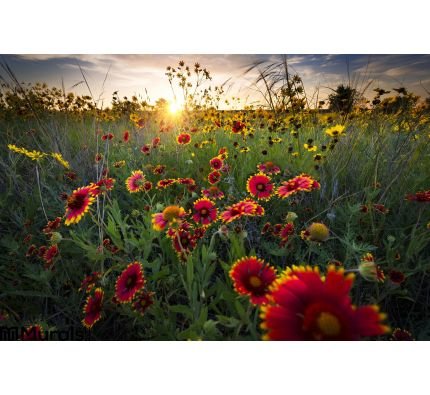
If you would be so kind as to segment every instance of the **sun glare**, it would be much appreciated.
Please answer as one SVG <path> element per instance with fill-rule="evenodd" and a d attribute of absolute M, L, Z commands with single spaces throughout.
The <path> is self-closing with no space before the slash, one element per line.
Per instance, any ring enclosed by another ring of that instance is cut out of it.
<path fill-rule="evenodd" d="M 169 107 L 169 112 L 174 115 L 174 114 L 178 114 L 182 109 L 180 105 L 176 102 L 170 102 Z"/>

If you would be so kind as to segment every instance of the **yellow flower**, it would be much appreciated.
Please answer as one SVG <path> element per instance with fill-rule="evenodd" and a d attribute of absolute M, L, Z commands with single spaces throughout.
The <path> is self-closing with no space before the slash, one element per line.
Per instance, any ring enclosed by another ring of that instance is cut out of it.
<path fill-rule="evenodd" d="M 312 144 L 306 144 L 308 143 L 304 144 L 304 147 L 307 151 L 312 152 L 317 150 L 317 146 L 316 146 Z"/>
<path fill-rule="evenodd" d="M 337 137 L 343 134 L 346 126 L 338 124 L 330 128 L 326 129 L 325 133 L 331 137 Z"/>
<path fill-rule="evenodd" d="M 46 156 L 48 155 L 44 153 L 36 150 L 30 151 L 22 147 L 16 147 L 18 146 L 12 144 L 8 144 L 8 148 L 12 151 L 26 156 L 33 160 L 39 160 Z"/>
<path fill-rule="evenodd" d="M 70 165 L 68 161 L 65 160 L 61 154 L 62 153 L 51 153 L 51 156 L 55 159 L 56 159 L 58 163 L 59 163 L 67 169 L 70 169 Z"/>

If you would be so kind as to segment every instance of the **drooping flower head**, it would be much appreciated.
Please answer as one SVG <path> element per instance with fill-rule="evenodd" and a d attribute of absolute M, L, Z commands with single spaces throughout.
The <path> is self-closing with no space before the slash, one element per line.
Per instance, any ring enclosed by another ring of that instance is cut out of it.
<path fill-rule="evenodd" d="M 115 296 L 117 300 L 121 303 L 126 303 L 131 301 L 137 293 L 139 291 L 142 289 L 145 283 L 142 266 L 140 262 L 135 261 L 135 262 L 129 264 L 118 277 L 115 286 Z"/>
<path fill-rule="evenodd" d="M 59 250 L 56 244 L 52 245 L 47 249 L 43 255 L 43 259 L 45 262 L 45 268 L 51 268 L 53 264 L 54 258 L 58 255 L 59 251 Z"/>
<path fill-rule="evenodd" d="M 78 223 L 89 209 L 93 203 L 95 199 L 93 191 L 93 186 L 87 186 L 76 189 L 73 192 L 67 199 L 65 217 L 65 225 L 69 226 L 71 224 Z"/>
<path fill-rule="evenodd" d="M 380 282 L 384 282 L 385 278 L 384 273 L 375 262 L 373 255 L 371 253 L 367 253 L 362 256 L 358 269 L 360 274 L 365 280 L 369 281 Z"/>
<path fill-rule="evenodd" d="M 263 226 L 261 230 L 261 234 L 263 235 L 267 234 L 271 234 L 273 232 L 273 228 L 270 222 L 266 222 Z"/>
<path fill-rule="evenodd" d="M 326 277 L 321 276 L 317 267 L 293 267 L 289 269 L 277 280 L 271 288 L 268 304 L 261 307 L 262 328 L 267 332 L 262 339 L 273 340 L 357 340 L 363 337 L 376 336 L 388 333 L 390 329 L 382 323 L 386 318 L 385 314 L 380 314 L 378 305 L 370 305 L 358 307 L 352 305 L 349 293 L 354 280 L 354 274 L 345 275 L 343 268 L 337 269 L 333 266 L 329 266 Z"/>
<path fill-rule="evenodd" d="M 130 137 L 130 132 L 128 130 L 124 130 L 123 135 L 123 140 L 126 144 L 129 141 Z"/>
<path fill-rule="evenodd" d="M 164 230 L 168 226 L 175 226 L 178 222 L 180 225 L 186 215 L 185 211 L 181 206 L 172 205 L 167 207 L 160 213 L 153 214 L 152 223 L 154 229 L 158 231 Z"/>
<path fill-rule="evenodd" d="M 103 141 L 112 140 L 114 137 L 115 136 L 111 133 L 110 133 L 103 135 L 102 138 Z"/>
<path fill-rule="evenodd" d="M 157 175 L 161 175 L 165 172 L 166 168 L 166 166 L 164 165 L 158 165 L 156 166 L 155 166 L 153 170 L 152 169 L 153 174 Z"/>
<path fill-rule="evenodd" d="M 263 304 L 268 302 L 267 295 L 269 291 L 269 286 L 276 280 L 276 273 L 275 269 L 267 264 L 262 260 L 254 256 L 249 257 L 244 257 L 236 261 L 233 265 L 229 273 L 231 279 L 232 279 L 235 291 L 242 295 L 248 295 L 252 304 Z"/>
<path fill-rule="evenodd" d="M 127 190 L 131 193 L 135 193 L 144 191 L 144 184 L 146 180 L 145 177 L 144 173 L 140 170 L 135 170 L 137 171 L 133 171 L 131 176 L 126 179 L 126 184 Z"/>
<path fill-rule="evenodd" d="M 152 147 L 155 148 L 159 146 L 161 141 L 161 138 L 159 137 L 155 137 L 154 139 L 153 137 L 152 143 Z"/>
<path fill-rule="evenodd" d="M 395 328 L 392 333 L 391 336 L 391 340 L 398 341 L 413 341 L 415 340 L 411 333 L 405 329 Z"/>
<path fill-rule="evenodd" d="M 150 292 L 143 290 L 135 297 L 135 299 L 132 304 L 132 306 L 133 310 L 142 316 L 144 315 L 146 311 L 154 302 L 153 298 L 154 292 Z"/>
<path fill-rule="evenodd" d="M 182 133 L 177 136 L 177 143 L 181 145 L 186 145 L 190 143 L 191 141 L 191 135 L 187 133 Z"/>
<path fill-rule="evenodd" d="M 410 194 L 406 195 L 406 200 L 420 202 L 430 202 L 430 190 L 426 190 L 428 191 L 421 191 L 414 194 Z"/>
<path fill-rule="evenodd" d="M 93 289 L 94 289 L 97 284 L 101 278 L 101 276 L 102 276 L 100 272 L 92 272 L 91 274 L 87 275 L 81 283 L 81 285 L 79 289 L 79 291 L 84 291 L 84 292 L 88 293 Z"/>
<path fill-rule="evenodd" d="M 171 239 L 172 245 L 179 259 L 185 262 L 189 253 L 195 249 L 196 245 L 197 238 L 189 231 L 182 228 L 175 231 L 169 233 L 172 235 L 168 237 L 172 238 Z"/>
<path fill-rule="evenodd" d="M 315 189 L 320 189 L 320 184 L 310 176 L 306 174 L 302 174 L 287 181 L 282 182 L 280 187 L 277 190 L 277 195 L 283 199 L 301 191 L 309 192 Z"/>
<path fill-rule="evenodd" d="M 266 161 L 268 162 L 258 164 L 257 167 L 258 170 L 263 173 L 269 175 L 275 175 L 280 173 L 281 171 L 280 167 L 276 165 L 272 162 L 270 161 Z"/>
<path fill-rule="evenodd" d="M 224 198 L 224 192 L 220 190 L 217 186 L 212 186 L 208 188 L 203 190 L 202 193 L 203 196 L 210 199 L 214 199 L 215 200 Z"/>
<path fill-rule="evenodd" d="M 388 274 L 388 276 L 390 280 L 393 284 L 399 285 L 403 283 L 404 282 L 406 278 L 404 273 L 398 270 L 392 269 Z"/>
<path fill-rule="evenodd" d="M 177 181 L 176 179 L 162 179 L 157 182 L 157 189 L 164 189 L 178 182 Z"/>
<path fill-rule="evenodd" d="M 246 187 L 248 192 L 254 197 L 258 199 L 264 200 L 268 200 L 271 196 L 273 191 L 273 185 L 271 182 L 271 178 L 266 175 L 262 173 L 257 174 L 252 176 L 248 178 Z"/>
<path fill-rule="evenodd" d="M 177 181 L 178 184 L 192 186 L 196 185 L 196 183 L 194 179 L 189 177 L 185 178 L 178 178 Z"/>
<path fill-rule="evenodd" d="M 102 308 L 104 296 L 104 291 L 100 288 L 96 288 L 93 294 L 88 296 L 83 310 L 84 316 L 82 323 L 86 328 L 91 329 L 95 323 L 99 321 L 101 317 Z"/>
<path fill-rule="evenodd" d="M 289 240 L 290 236 L 294 233 L 294 224 L 290 222 L 286 224 L 285 224 L 280 231 L 278 236 L 281 240 L 280 245 L 281 247 L 286 245 L 286 244 Z"/>
<path fill-rule="evenodd" d="M 217 215 L 217 209 L 214 203 L 210 200 L 206 198 L 202 198 L 197 200 L 193 205 L 193 219 L 196 223 L 200 223 L 201 225 L 206 226 L 210 225 L 212 222 L 216 221 Z"/>
<path fill-rule="evenodd" d="M 114 186 L 115 180 L 116 179 L 104 177 L 106 178 L 101 178 L 97 183 L 93 184 L 90 184 L 94 187 L 92 192 L 94 196 L 97 196 L 103 193 L 105 193 L 112 190 Z"/>
<path fill-rule="evenodd" d="M 243 216 L 264 216 L 264 208 L 257 203 L 251 199 L 245 199 L 225 208 L 225 209 L 220 215 L 220 219 L 225 223 L 229 223 Z"/>

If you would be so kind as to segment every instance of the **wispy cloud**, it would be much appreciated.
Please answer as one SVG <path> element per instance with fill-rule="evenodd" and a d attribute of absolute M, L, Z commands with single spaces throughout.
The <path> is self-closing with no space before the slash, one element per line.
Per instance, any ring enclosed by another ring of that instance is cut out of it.
<path fill-rule="evenodd" d="M 229 80 L 230 94 L 239 96 L 250 101 L 256 101 L 260 99 L 259 95 L 251 86 L 257 75 L 257 70 L 244 74 L 245 70 L 251 65 L 260 62 L 270 63 L 282 60 L 282 55 L 259 54 L 251 55 L 168 55 L 156 54 L 152 55 L 80 54 L 75 55 L 61 54 L 28 54 L 24 55 L 5 55 L 0 57 L 10 65 L 20 80 L 31 82 L 40 81 L 57 86 L 63 81 L 68 89 L 83 79 L 79 66 L 84 72 L 96 96 L 102 92 L 102 84 L 108 71 L 108 76 L 104 91 L 104 100 L 109 100 L 113 91 L 119 91 L 121 95 L 143 94 L 147 90 L 151 98 L 155 100 L 159 97 L 171 98 L 172 94 L 164 71 L 168 65 L 175 65 L 181 59 L 190 64 L 197 62 L 210 70 L 213 77 L 213 84 L 219 85 Z M 372 88 L 377 86 L 387 89 L 403 85 L 421 95 L 427 95 L 421 84 L 427 88 L 430 80 L 430 55 L 307 55 L 288 55 L 288 62 L 292 71 L 298 73 L 303 79 L 307 92 L 311 94 L 318 89 L 320 98 L 325 98 L 337 84 L 351 82 L 364 86 L 373 81 Z M 73 89 L 78 93 L 83 93 L 86 89 L 84 85 L 79 85 Z"/>

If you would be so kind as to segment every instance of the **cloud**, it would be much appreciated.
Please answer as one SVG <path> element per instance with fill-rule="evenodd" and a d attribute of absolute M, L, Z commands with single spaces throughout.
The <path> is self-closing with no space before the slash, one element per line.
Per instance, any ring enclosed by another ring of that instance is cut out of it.
<path fill-rule="evenodd" d="M 258 67 L 245 74 L 250 65 L 262 62 L 260 68 L 271 63 L 283 61 L 284 56 L 279 54 L 254 54 L 250 55 L 200 54 L 173 55 L 169 54 L 123 54 L 79 54 L 75 55 L 63 54 L 27 54 L 25 55 L 4 55 L 3 57 L 16 72 L 20 80 L 32 82 L 41 81 L 57 86 L 64 80 L 66 87 L 71 87 L 83 79 L 79 65 L 89 82 L 95 96 L 103 94 L 105 100 L 109 100 L 113 91 L 119 91 L 121 95 L 144 94 L 146 88 L 153 101 L 160 97 L 172 98 L 172 94 L 165 73 L 167 65 L 175 66 L 180 59 L 192 66 L 196 62 L 209 69 L 213 77 L 213 85 L 220 85 L 229 80 L 229 95 L 237 95 L 249 101 L 261 100 L 261 96 L 252 86 L 258 74 Z M 419 81 L 429 82 L 430 55 L 300 55 L 288 55 L 287 59 L 291 71 L 301 76 L 308 94 L 312 96 L 318 90 L 320 99 L 328 96 L 330 88 L 334 88 L 339 84 L 352 82 L 359 89 L 365 87 L 369 81 L 373 81 L 371 89 L 377 86 L 387 89 L 404 85 L 422 95 L 427 95 Z M 78 93 L 88 93 L 84 84 L 73 89 Z M 108 76 L 104 89 L 102 84 L 108 72 Z"/>

